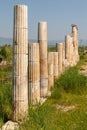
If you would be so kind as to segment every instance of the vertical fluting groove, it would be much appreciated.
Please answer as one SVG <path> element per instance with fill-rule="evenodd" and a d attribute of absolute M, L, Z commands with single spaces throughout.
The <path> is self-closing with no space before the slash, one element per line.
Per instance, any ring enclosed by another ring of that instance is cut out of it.
<path fill-rule="evenodd" d="M 15 121 L 24 120 L 22 119 L 26 118 L 28 111 L 28 26 L 27 22 L 28 24 L 27 11 L 27 6 L 23 5 L 18 5 L 14 6 L 14 24 L 13 41 L 13 120 Z"/>
<path fill-rule="evenodd" d="M 30 104 L 35 104 L 35 103 L 40 101 L 40 66 L 39 51 L 39 43 L 31 43 L 33 44 L 29 45 L 29 81 L 28 79 L 29 83 L 29 89 L 30 93 L 29 100 Z"/>
<path fill-rule="evenodd" d="M 46 97 L 48 93 L 48 72 L 47 57 L 47 23 L 45 22 L 39 22 L 38 25 L 38 41 L 40 49 L 40 93 L 41 97 Z"/>

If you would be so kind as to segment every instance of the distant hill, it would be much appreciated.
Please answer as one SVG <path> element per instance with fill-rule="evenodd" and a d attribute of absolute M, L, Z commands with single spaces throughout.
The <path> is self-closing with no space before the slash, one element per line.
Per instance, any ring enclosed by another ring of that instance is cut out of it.
<path fill-rule="evenodd" d="M 12 38 L 8 38 L 0 37 L 0 45 L 11 44 L 13 43 L 13 39 Z M 51 40 L 53 41 L 48 41 L 48 45 L 53 46 L 57 45 L 55 44 L 59 42 L 64 42 L 61 40 L 56 41 L 58 40 Z M 80 39 L 79 41 L 79 45 L 82 46 L 87 46 L 87 40 Z M 29 42 L 29 43 L 33 43 L 38 41 L 34 39 L 30 39 Z"/>
<path fill-rule="evenodd" d="M 11 44 L 13 43 L 11 42 L 13 42 L 11 38 L 8 38 L 0 37 L 0 45 Z"/>

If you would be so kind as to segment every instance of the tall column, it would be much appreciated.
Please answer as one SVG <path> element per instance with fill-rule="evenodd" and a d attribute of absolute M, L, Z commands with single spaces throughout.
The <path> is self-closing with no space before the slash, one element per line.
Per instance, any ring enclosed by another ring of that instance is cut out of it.
<path fill-rule="evenodd" d="M 62 50 L 63 54 L 61 55 L 63 56 L 62 59 L 63 57 L 62 62 L 62 69 L 64 73 L 65 69 L 65 43 L 63 43 L 63 46 Z"/>
<path fill-rule="evenodd" d="M 28 11 L 27 6 L 23 5 L 16 5 L 14 8 L 14 24 L 13 41 L 13 120 L 15 121 L 24 120 L 22 119 L 26 118 L 28 110 L 28 26 L 27 9 Z"/>
<path fill-rule="evenodd" d="M 66 36 L 65 37 L 65 59 L 67 60 L 66 63 L 67 64 L 66 67 L 70 66 L 71 59 L 69 58 L 71 57 L 70 54 L 70 47 L 71 43 L 70 40 L 70 36 L 68 35 Z"/>
<path fill-rule="evenodd" d="M 40 91 L 41 97 L 43 97 L 47 96 L 48 88 L 48 72 L 47 57 L 47 23 L 45 22 L 39 22 L 38 25 L 38 40 L 40 48 Z"/>
<path fill-rule="evenodd" d="M 65 57 L 69 63 L 70 59 L 70 36 L 68 35 L 66 36 L 65 37 Z"/>
<path fill-rule="evenodd" d="M 58 79 L 58 52 L 53 52 L 54 54 L 54 68 L 53 66 L 54 74 L 54 81 L 57 77 Z"/>
<path fill-rule="evenodd" d="M 29 45 L 29 102 L 30 104 L 34 104 L 40 101 L 40 67 L 39 52 L 39 44 L 37 43 L 33 43 Z"/>
<path fill-rule="evenodd" d="M 72 31 L 73 43 L 75 51 L 76 57 L 76 63 L 79 59 L 78 48 L 78 29 L 77 25 L 73 24 L 71 25 L 72 27 Z"/>
<path fill-rule="evenodd" d="M 76 53 L 75 48 L 73 44 L 73 39 L 74 38 L 70 37 L 70 52 L 71 60 L 71 64 L 69 65 L 74 66 L 75 66 L 77 62 L 76 59 Z"/>
<path fill-rule="evenodd" d="M 63 43 L 58 43 L 57 42 L 56 47 L 58 54 L 58 68 L 59 76 L 63 71 L 63 65 L 62 67 L 63 59 Z"/>
<path fill-rule="evenodd" d="M 54 84 L 54 52 L 48 52 L 48 90 L 50 91 L 52 88 Z M 57 65 L 57 67 L 58 67 L 58 66 Z"/>

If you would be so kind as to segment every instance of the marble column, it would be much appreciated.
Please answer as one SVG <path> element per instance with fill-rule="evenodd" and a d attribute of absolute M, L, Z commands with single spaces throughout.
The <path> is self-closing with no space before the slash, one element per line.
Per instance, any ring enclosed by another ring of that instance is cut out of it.
<path fill-rule="evenodd" d="M 53 52 L 54 54 L 54 82 L 58 77 L 58 52 Z"/>
<path fill-rule="evenodd" d="M 54 83 L 54 52 L 48 52 L 48 88 L 49 92 L 53 87 Z"/>
<path fill-rule="evenodd" d="M 57 42 L 56 47 L 58 54 L 58 71 L 59 75 L 58 73 L 59 77 L 62 73 L 63 71 L 63 65 L 62 67 L 63 59 L 63 43 L 58 43 Z"/>
<path fill-rule="evenodd" d="M 40 101 L 40 66 L 39 51 L 39 43 L 33 43 L 29 45 L 29 81 L 28 79 L 29 85 L 29 104 L 35 104 Z"/>
<path fill-rule="evenodd" d="M 26 118 L 28 111 L 28 16 L 27 18 L 28 9 L 26 5 L 18 5 L 14 6 L 14 23 L 13 40 L 13 89 L 12 87 L 13 91 L 13 120 L 15 121 L 19 121 L 24 119 L 25 118 Z"/>
<path fill-rule="evenodd" d="M 39 22 L 38 25 L 38 41 L 40 48 L 40 91 L 41 97 L 46 97 L 48 93 L 48 71 L 47 56 L 47 23 L 45 22 Z"/>

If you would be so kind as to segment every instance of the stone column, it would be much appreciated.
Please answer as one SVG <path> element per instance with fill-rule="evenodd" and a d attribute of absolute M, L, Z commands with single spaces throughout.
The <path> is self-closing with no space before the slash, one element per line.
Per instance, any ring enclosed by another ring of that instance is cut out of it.
<path fill-rule="evenodd" d="M 63 73 L 65 70 L 65 43 L 63 43 L 63 49 L 62 47 L 63 51 L 62 49 L 63 53 L 62 55 L 63 55 L 62 59 L 63 57 L 62 61 L 63 59 L 62 64 Z"/>
<path fill-rule="evenodd" d="M 56 47 L 58 54 L 58 68 L 59 76 L 63 71 L 63 65 L 62 67 L 63 59 L 63 43 L 58 43 L 57 42 Z"/>
<path fill-rule="evenodd" d="M 54 52 L 54 68 L 53 66 L 54 70 L 54 81 L 57 77 L 58 79 L 58 52 Z"/>
<path fill-rule="evenodd" d="M 48 90 L 50 91 L 52 88 L 54 84 L 54 52 L 48 52 Z"/>
<path fill-rule="evenodd" d="M 29 45 L 29 102 L 30 104 L 34 104 L 40 101 L 40 67 L 39 52 L 39 44 L 37 43 L 33 43 Z"/>
<path fill-rule="evenodd" d="M 70 35 L 70 66 L 72 66 L 76 65 L 76 56 L 75 49 L 73 45 L 73 39 Z"/>
<path fill-rule="evenodd" d="M 66 36 L 65 37 L 65 57 L 69 63 L 70 59 L 70 36 L 68 35 Z"/>
<path fill-rule="evenodd" d="M 73 40 L 71 36 L 67 35 L 65 38 L 65 57 L 67 61 L 66 65 L 67 63 L 67 67 L 70 66 L 74 66 L 75 64 L 75 55 L 73 43 Z"/>
<path fill-rule="evenodd" d="M 28 110 L 28 25 L 27 10 L 27 6 L 23 5 L 16 5 L 14 8 L 14 24 L 13 41 L 13 120 L 15 121 L 24 120 L 22 119 L 26 118 Z"/>
<path fill-rule="evenodd" d="M 46 97 L 48 92 L 48 72 L 47 57 L 47 23 L 45 22 L 39 22 L 38 25 L 38 40 L 40 48 L 40 91 L 41 97 Z"/>
<path fill-rule="evenodd" d="M 66 36 L 65 37 L 65 58 L 67 61 L 66 62 L 67 66 L 66 64 L 67 67 L 70 66 L 71 59 L 69 58 L 71 57 L 70 54 L 70 47 L 71 43 L 70 40 L 70 36 L 68 35 Z"/>
<path fill-rule="evenodd" d="M 77 25 L 73 24 L 71 25 L 72 27 L 72 34 L 71 34 L 73 38 L 73 44 L 75 51 L 76 57 L 76 61 L 77 63 L 79 59 L 78 48 L 78 29 Z"/>

